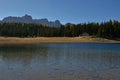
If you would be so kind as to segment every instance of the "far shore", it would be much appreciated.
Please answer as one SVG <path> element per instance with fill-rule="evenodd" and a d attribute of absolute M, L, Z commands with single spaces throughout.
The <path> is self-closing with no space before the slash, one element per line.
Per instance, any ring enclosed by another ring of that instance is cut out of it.
<path fill-rule="evenodd" d="M 91 36 L 81 36 L 79 37 L 40 37 L 30 38 L 26 38 L 12 37 L 0 37 L 0 45 L 9 44 L 34 44 L 49 43 L 72 43 L 87 42 L 91 42 L 98 43 L 96 42 L 103 43 L 120 43 L 120 40 L 113 40 L 102 38 Z"/>

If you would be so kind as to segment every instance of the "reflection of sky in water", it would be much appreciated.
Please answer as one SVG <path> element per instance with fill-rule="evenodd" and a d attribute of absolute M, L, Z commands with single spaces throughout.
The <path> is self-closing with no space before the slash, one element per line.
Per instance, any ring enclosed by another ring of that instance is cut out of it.
<path fill-rule="evenodd" d="M 0 80 L 16 80 L 14 79 L 21 80 L 38 80 L 42 79 L 53 80 L 60 80 L 58 79 L 67 80 L 79 80 L 77 79 L 86 80 L 90 80 L 88 79 L 95 80 L 93 79 L 101 80 L 112 79 L 117 80 L 115 79 L 120 79 L 119 75 L 120 71 L 120 44 L 106 44 L 100 43 L 102 44 L 96 43 L 76 43 L 74 44 L 50 44 L 30 45 L 17 45 L 9 46 L 11 45 L 4 46 L 0 46 Z"/>

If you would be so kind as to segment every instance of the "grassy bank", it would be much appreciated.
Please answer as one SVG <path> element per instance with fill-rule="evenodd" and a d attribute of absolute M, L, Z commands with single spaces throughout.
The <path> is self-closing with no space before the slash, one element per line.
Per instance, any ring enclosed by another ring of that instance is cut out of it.
<path fill-rule="evenodd" d="M 120 41 L 107 39 L 103 38 L 101 38 L 90 36 L 82 36 L 80 37 L 43 37 L 29 38 L 25 38 L 11 37 L 0 37 L 0 44 L 33 44 L 48 43 L 68 43 L 83 42 L 94 42 L 109 43 L 120 43 Z"/>

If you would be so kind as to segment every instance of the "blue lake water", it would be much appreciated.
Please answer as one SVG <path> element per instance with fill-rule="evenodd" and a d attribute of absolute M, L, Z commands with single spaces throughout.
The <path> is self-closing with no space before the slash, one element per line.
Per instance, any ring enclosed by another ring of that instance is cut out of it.
<path fill-rule="evenodd" d="M 43 44 L 23 45 L 0 45 L 0 80 L 120 80 L 120 44 L 97 43 L 68 43 L 70 44 L 65 43 L 63 44 Z"/>

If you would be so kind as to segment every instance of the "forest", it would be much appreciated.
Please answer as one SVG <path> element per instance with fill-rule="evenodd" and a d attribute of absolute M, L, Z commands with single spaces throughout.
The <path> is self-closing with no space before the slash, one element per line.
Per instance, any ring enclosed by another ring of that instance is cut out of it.
<path fill-rule="evenodd" d="M 70 23 L 65 25 L 61 25 L 61 27 L 50 27 L 46 25 L 34 24 L 18 23 L 0 23 L 0 36 L 11 37 L 76 37 L 84 35 L 86 35 L 100 37 L 112 39 L 120 39 L 120 22 L 113 20 L 115 21 L 110 20 L 109 21 L 100 23 L 90 22 L 92 23 L 86 23 L 74 24 L 70 24 Z"/>

